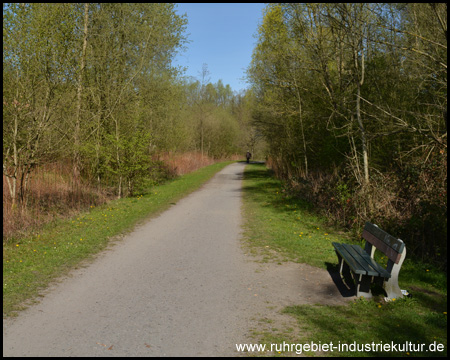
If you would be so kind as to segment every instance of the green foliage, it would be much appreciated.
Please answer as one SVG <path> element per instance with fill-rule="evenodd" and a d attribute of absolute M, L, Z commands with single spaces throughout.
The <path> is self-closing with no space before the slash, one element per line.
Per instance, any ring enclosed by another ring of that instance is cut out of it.
<path fill-rule="evenodd" d="M 159 176 L 150 173 L 150 157 L 162 152 L 183 152 L 198 151 L 217 159 L 246 151 L 247 144 L 242 144 L 240 133 L 243 125 L 235 115 L 236 106 L 235 95 L 230 87 L 220 80 L 215 84 L 209 82 L 207 67 L 201 81 L 188 81 L 182 77 L 182 69 L 171 66 L 176 53 L 183 50 L 187 40 L 185 33 L 187 18 L 176 13 L 175 4 L 161 3 L 109 3 L 87 4 L 6 4 L 3 9 L 4 24 L 3 111 L 3 150 L 4 168 L 13 202 L 19 193 L 23 195 L 27 191 L 25 180 L 36 164 L 59 159 L 72 162 L 74 182 L 79 187 L 81 175 L 89 182 L 115 189 L 116 195 L 132 194 L 145 177 Z"/>
<path fill-rule="evenodd" d="M 446 6 L 442 4 L 349 4 L 345 3 L 315 4 L 284 3 L 267 5 L 263 20 L 258 30 L 258 39 L 247 74 L 256 100 L 253 107 L 254 125 L 267 141 L 270 159 L 275 172 L 289 183 L 289 187 L 312 202 L 331 218 L 357 231 L 366 220 L 390 226 L 411 245 L 412 253 L 418 256 L 432 256 L 446 248 L 446 197 L 446 156 L 447 146 L 446 111 L 447 103 Z M 446 260 L 434 258 L 445 266 Z M 439 153 L 444 161 L 435 161 Z"/>
<path fill-rule="evenodd" d="M 148 150 L 151 138 L 149 133 L 141 131 L 133 134 L 133 136 L 128 138 L 122 137 L 119 139 L 109 136 L 110 147 L 112 151 L 106 163 L 106 168 L 107 170 L 123 179 L 126 183 L 128 188 L 127 196 L 133 196 L 135 186 L 138 186 L 149 174 L 149 169 L 151 164 L 150 157 Z"/>
<path fill-rule="evenodd" d="M 170 65 L 175 53 L 187 41 L 184 35 L 186 19 L 177 15 L 172 4 L 9 4 L 4 7 L 4 105 L 4 167 L 8 172 L 11 188 L 15 187 L 20 173 L 30 173 L 33 165 L 51 160 L 73 158 L 75 180 L 80 169 L 89 180 L 110 185 L 115 184 L 120 196 L 122 181 L 127 183 L 129 195 L 149 167 L 149 153 L 153 144 L 164 150 L 183 136 L 183 127 L 179 125 L 177 110 L 184 100 L 177 82 L 178 71 Z M 19 183 L 20 191 L 25 191 L 25 184 Z M 10 189 L 13 197 L 16 190 Z"/>
<path fill-rule="evenodd" d="M 244 124 L 240 123 L 236 113 L 237 108 L 245 105 L 242 104 L 236 105 L 233 94 L 229 85 L 224 86 L 220 79 L 216 84 L 209 83 L 203 83 L 198 80 L 187 83 L 186 90 L 187 104 L 188 106 L 185 111 L 191 125 L 191 135 L 193 138 L 193 145 L 196 150 L 215 158 L 221 158 L 229 156 L 236 153 L 245 153 L 245 144 L 240 143 L 240 134 L 243 130 Z M 206 66 L 204 75 L 206 78 L 207 71 Z"/>

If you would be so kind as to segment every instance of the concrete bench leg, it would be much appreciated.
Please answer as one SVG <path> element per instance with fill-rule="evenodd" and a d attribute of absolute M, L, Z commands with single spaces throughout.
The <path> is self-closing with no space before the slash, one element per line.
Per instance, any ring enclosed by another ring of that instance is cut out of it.
<path fill-rule="evenodd" d="M 400 269 L 404 260 L 406 256 L 406 248 L 405 248 L 397 265 L 391 261 L 388 262 L 387 270 L 391 272 L 391 278 L 390 278 L 384 282 L 383 287 L 386 292 L 387 296 L 385 299 L 388 301 L 394 299 L 398 299 L 403 298 L 403 294 L 399 286 L 398 281 L 398 277 Z"/>
<path fill-rule="evenodd" d="M 387 281 L 384 282 L 384 291 L 385 289 L 387 295 L 386 300 L 390 300 L 403 298 L 403 294 L 398 284 L 398 279 L 394 279 L 392 278 Z"/>

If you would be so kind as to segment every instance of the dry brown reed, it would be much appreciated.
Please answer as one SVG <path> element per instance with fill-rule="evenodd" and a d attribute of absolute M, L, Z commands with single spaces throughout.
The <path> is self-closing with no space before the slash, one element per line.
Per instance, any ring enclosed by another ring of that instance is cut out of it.
<path fill-rule="evenodd" d="M 208 165 L 213 164 L 218 161 L 206 155 L 202 155 L 201 153 L 197 152 L 176 153 L 172 152 L 166 152 L 158 155 L 159 160 L 164 162 L 168 169 L 171 174 L 176 175 L 183 175 L 192 172 L 201 168 Z"/>
<path fill-rule="evenodd" d="M 8 186 L 6 177 L 3 175 L 3 242 L 7 241 L 12 238 L 19 236 L 55 219 L 70 216 L 90 206 L 96 206 L 106 202 L 108 198 L 105 190 L 95 188 L 84 183 L 79 185 L 75 185 L 72 180 L 70 163 L 62 161 L 35 167 L 29 176 L 27 187 L 23 201 L 17 201 L 13 206 L 13 200 Z"/>

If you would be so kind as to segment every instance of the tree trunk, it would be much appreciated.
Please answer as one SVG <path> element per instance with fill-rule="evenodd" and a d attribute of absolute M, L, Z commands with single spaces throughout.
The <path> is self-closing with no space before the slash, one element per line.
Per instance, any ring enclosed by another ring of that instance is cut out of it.
<path fill-rule="evenodd" d="M 308 175 L 308 166 L 307 149 L 304 131 L 304 127 L 302 113 L 301 97 L 297 86 L 298 107 L 299 109 L 299 121 L 300 121 L 303 145 L 304 154 L 305 172 L 305 176 L 307 179 Z"/>
<path fill-rule="evenodd" d="M 74 143 L 73 166 L 73 175 L 74 185 L 78 188 L 79 183 L 80 179 L 80 162 L 81 128 L 80 123 L 82 102 L 83 80 L 83 76 L 85 67 L 86 57 L 87 42 L 88 30 L 88 19 L 89 3 L 85 3 L 84 30 L 82 53 L 80 64 L 80 70 L 78 79 L 77 100 L 76 117 L 75 121 L 74 136 Z"/>
<path fill-rule="evenodd" d="M 364 83 L 365 69 L 364 47 L 363 42 L 364 40 L 360 30 L 359 28 L 358 36 L 355 40 L 354 45 L 354 53 L 353 51 L 355 66 L 355 70 L 357 74 L 356 114 L 358 124 L 360 132 L 360 136 L 362 147 L 363 162 L 364 174 L 364 183 L 366 186 L 369 182 L 369 173 L 368 156 L 367 143 L 364 126 L 361 115 L 361 87 Z M 358 50 L 362 51 L 361 52 L 361 67 L 359 70 L 358 54 Z"/>

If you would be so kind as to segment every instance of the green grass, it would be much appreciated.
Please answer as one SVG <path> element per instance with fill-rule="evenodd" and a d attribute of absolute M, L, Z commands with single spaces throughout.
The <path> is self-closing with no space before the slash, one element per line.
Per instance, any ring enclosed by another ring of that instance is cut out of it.
<path fill-rule="evenodd" d="M 307 343 L 362 344 L 392 344 L 403 344 L 408 341 L 414 344 L 424 344 L 423 351 L 396 352 L 374 351 L 355 352 L 349 351 L 338 352 L 308 353 L 308 355 L 333 356 L 447 356 L 447 280 L 446 275 L 429 265 L 418 262 L 407 256 L 399 275 L 400 288 L 409 290 L 413 297 L 385 303 L 382 294 L 369 301 L 360 298 L 344 306 L 304 305 L 286 307 L 283 312 L 292 316 L 297 320 L 297 329 L 279 329 L 260 332 L 258 336 L 259 343 L 280 343 L 303 344 Z M 354 242 L 345 231 L 327 225 L 327 220 L 316 214 L 309 204 L 284 193 L 282 183 L 274 178 L 264 165 L 252 164 L 246 167 L 243 184 L 244 192 L 245 241 L 248 248 L 263 256 L 262 261 L 273 261 L 277 262 L 290 261 L 305 263 L 331 271 L 337 271 L 337 258 L 330 242 Z M 444 345 L 444 352 L 427 352 L 428 346 L 435 343 Z M 387 260 L 378 254 L 377 261 L 382 262 Z"/>
<path fill-rule="evenodd" d="M 246 167 L 244 185 L 244 208 L 245 216 L 248 220 L 244 226 L 247 234 L 246 241 L 250 247 L 263 255 L 266 260 L 277 258 L 284 262 L 288 260 L 305 263 L 325 269 L 336 262 L 336 256 L 331 245 L 331 241 L 348 242 L 349 238 L 347 233 L 334 229 L 327 225 L 321 217 L 315 214 L 311 206 L 306 202 L 285 194 L 281 182 L 271 177 L 271 173 L 261 164 L 252 164 Z"/>
<path fill-rule="evenodd" d="M 159 213 L 189 193 L 197 189 L 221 169 L 233 162 L 224 162 L 205 167 L 195 172 L 180 177 L 162 185 L 154 187 L 144 195 L 112 201 L 99 207 L 91 207 L 91 210 L 68 220 L 61 220 L 46 226 L 39 232 L 3 245 L 3 316 L 12 316 L 34 301 L 42 290 L 46 288 L 52 281 L 66 274 L 72 269 L 82 265 L 86 259 L 90 259 L 109 244 L 126 232 L 132 230 L 135 225 L 144 220 Z"/>

